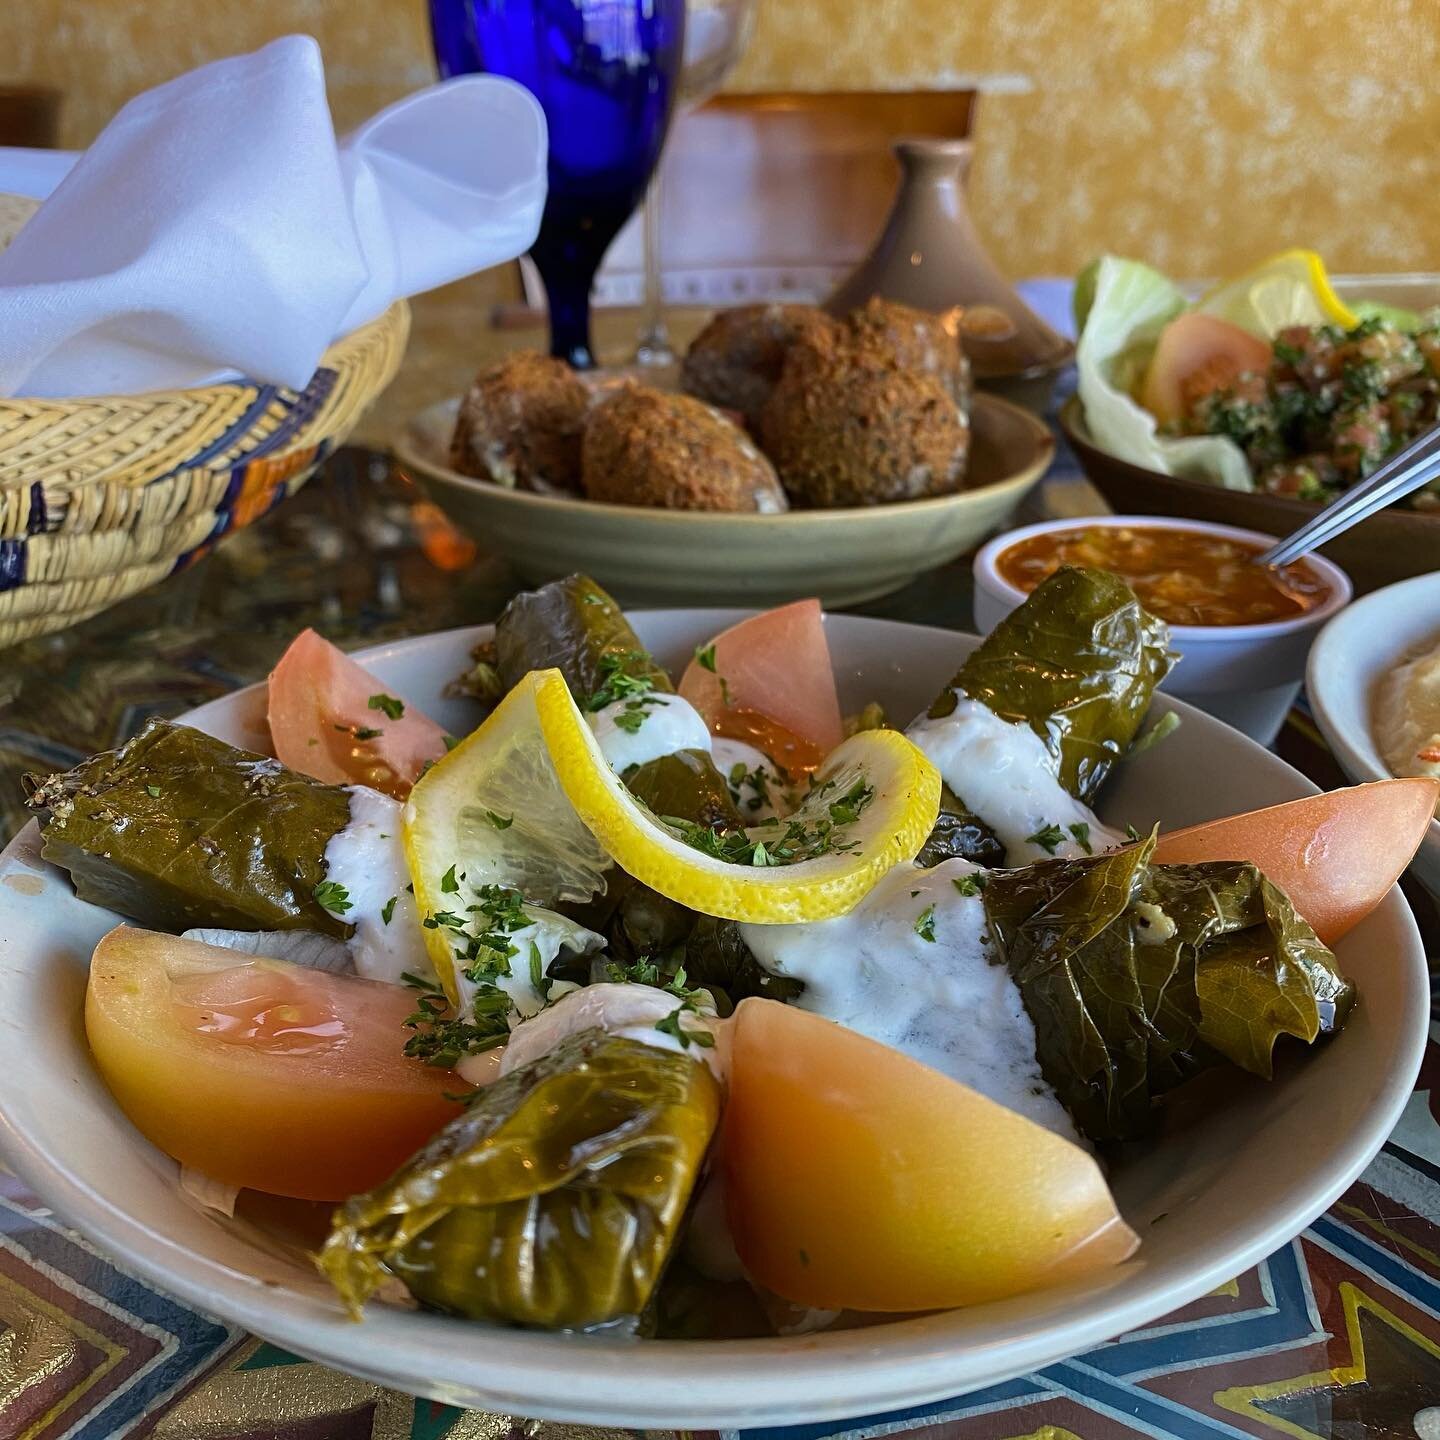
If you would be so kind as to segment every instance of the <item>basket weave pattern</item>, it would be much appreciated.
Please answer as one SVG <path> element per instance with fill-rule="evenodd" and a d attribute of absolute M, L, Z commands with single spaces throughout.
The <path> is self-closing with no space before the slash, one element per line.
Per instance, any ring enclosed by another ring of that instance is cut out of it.
<path fill-rule="evenodd" d="M 247 525 L 295 492 L 348 433 L 397 371 L 409 332 L 409 307 L 399 301 L 384 314 L 334 344 L 303 392 L 244 381 L 142 395 L 69 399 L 0 398 L 0 645 L 67 627 L 193 563 L 227 533 Z"/>

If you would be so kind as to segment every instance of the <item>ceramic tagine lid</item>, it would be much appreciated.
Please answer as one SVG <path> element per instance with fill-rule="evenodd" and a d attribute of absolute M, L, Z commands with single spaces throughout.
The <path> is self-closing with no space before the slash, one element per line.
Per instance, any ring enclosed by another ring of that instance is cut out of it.
<path fill-rule="evenodd" d="M 963 188 L 972 157 L 971 141 L 959 139 L 902 139 L 893 147 L 902 169 L 902 181 L 892 212 L 873 251 L 831 296 L 825 307 L 834 314 L 846 314 L 874 295 L 945 315 L 960 339 L 979 383 L 1027 380 L 1056 372 L 1073 358 L 1074 346 L 1028 307 L 989 256 L 969 216 Z"/>

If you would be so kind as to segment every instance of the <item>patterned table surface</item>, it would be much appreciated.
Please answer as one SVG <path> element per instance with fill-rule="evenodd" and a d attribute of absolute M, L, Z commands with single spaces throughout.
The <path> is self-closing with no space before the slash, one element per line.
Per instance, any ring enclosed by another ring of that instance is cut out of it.
<path fill-rule="evenodd" d="M 964 1440 L 1123 1440 L 1127 1437 L 1440 1440 L 1440 1013 L 1433 1014 L 1430 1055 L 1402 1123 L 1366 1175 L 1321 1220 L 1267 1261 L 1165 1321 L 1027 1378 L 916 1411 L 772 1432 L 776 1440 L 911 1434 Z M 501 559 L 478 553 L 376 455 L 343 451 L 300 496 L 168 584 L 70 632 L 8 651 L 0 677 L 0 819 L 9 834 L 20 821 L 18 776 L 57 767 L 126 738 L 151 714 L 172 714 L 261 677 L 296 630 L 311 624 L 347 647 L 492 618 L 518 584 Z M 96 1440 L 148 1434 L 173 1440 L 474 1440 L 535 1434 L 570 1440 L 604 1431 L 445 1408 L 309 1363 L 181 1305 L 127 1274 L 74 1235 L 13 1178 L 0 1173 L 0 1440 Z M 863 608 L 870 614 L 969 628 L 969 571 L 963 563 L 921 578 L 901 593 Z M 1323 786 L 1344 783 L 1302 709 L 1295 712 L 1277 748 Z M 1440 958 L 1440 911 L 1412 886 L 1431 954 Z M 1084 506 L 1062 463 L 1051 504 Z"/>

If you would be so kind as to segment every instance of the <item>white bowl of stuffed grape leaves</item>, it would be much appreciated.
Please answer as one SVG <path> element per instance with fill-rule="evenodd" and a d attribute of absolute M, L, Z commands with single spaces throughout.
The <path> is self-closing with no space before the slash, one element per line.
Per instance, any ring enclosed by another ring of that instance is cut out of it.
<path fill-rule="evenodd" d="M 0 1075 L 0 1154 L 61 1216 L 156 1286 L 297 1352 L 407 1391 L 512 1414 L 639 1427 L 740 1427 L 871 1415 L 998 1383 L 1152 1322 L 1258 1262 L 1332 1204 L 1378 1151 L 1408 1098 L 1427 1035 L 1426 964 L 1412 916 L 1393 882 L 1424 833 L 1436 785 L 1408 779 L 1319 796 L 1299 773 L 1217 721 L 1153 691 L 1170 663 L 1165 632 L 1115 576 L 1069 568 L 1050 578 L 985 640 L 791 604 L 773 612 L 623 611 L 580 575 L 517 598 L 497 625 L 416 638 L 347 657 L 307 630 L 268 680 L 31 785 L 36 817 L 0 860 L 0 1011 L 26 1060 Z"/>

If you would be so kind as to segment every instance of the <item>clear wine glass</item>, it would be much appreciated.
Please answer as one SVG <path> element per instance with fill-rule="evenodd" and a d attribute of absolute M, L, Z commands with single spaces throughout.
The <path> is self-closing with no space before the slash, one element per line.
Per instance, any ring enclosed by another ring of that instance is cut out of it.
<path fill-rule="evenodd" d="M 678 84 L 677 106 L 684 111 L 698 106 L 717 92 L 748 46 L 755 20 L 756 0 L 688 0 L 682 68 Z M 635 363 L 643 366 L 660 367 L 674 365 L 676 357 L 670 343 L 664 312 L 661 254 L 661 210 L 662 158 L 651 181 L 642 206 L 642 247 L 644 266 L 644 294 Z"/>
<path fill-rule="evenodd" d="M 441 76 L 480 72 L 504 75 L 525 85 L 543 105 L 549 128 L 549 190 L 538 237 L 530 252 L 548 292 L 551 351 L 581 369 L 595 365 L 590 335 L 590 295 L 596 269 L 614 237 L 641 199 L 659 158 L 675 102 L 685 52 L 686 0 L 429 0 L 434 48 Z"/>

